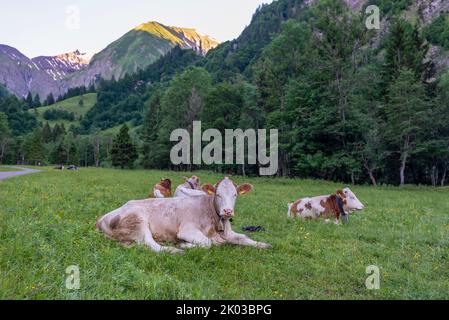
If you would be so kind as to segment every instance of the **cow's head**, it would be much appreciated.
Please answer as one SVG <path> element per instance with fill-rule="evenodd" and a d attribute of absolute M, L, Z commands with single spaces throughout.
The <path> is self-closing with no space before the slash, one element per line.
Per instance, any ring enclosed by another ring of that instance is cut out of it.
<path fill-rule="evenodd" d="M 356 196 L 350 189 L 351 188 L 346 188 L 342 190 L 337 190 L 337 195 L 341 197 L 343 199 L 345 212 L 351 213 L 352 212 L 365 209 L 364 208 L 364 206 Z"/>
<path fill-rule="evenodd" d="M 171 185 L 172 183 L 170 179 L 161 179 L 160 185 L 164 187 L 165 188 L 170 190 L 171 189 Z"/>
<path fill-rule="evenodd" d="M 208 194 L 214 196 L 215 209 L 220 217 L 226 219 L 230 219 L 234 217 L 234 212 L 236 200 L 239 195 L 243 195 L 247 194 L 252 191 L 253 187 L 251 184 L 246 183 L 238 186 L 230 179 L 227 177 L 220 181 L 214 186 L 210 184 L 204 184 L 201 189 Z"/>
<path fill-rule="evenodd" d="M 190 178 L 184 177 L 185 181 L 189 184 L 192 189 L 197 190 L 201 189 L 200 181 L 199 177 L 195 176 L 193 176 Z"/>

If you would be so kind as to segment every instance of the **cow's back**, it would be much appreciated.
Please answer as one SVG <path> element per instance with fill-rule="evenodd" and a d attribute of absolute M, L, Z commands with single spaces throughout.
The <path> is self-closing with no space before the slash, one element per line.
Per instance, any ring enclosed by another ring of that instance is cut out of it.
<path fill-rule="evenodd" d="M 193 225 L 200 226 L 209 223 L 210 208 L 211 208 L 209 196 L 203 196 L 186 197 L 163 199 L 156 199 L 144 200 L 141 205 L 145 207 L 151 231 L 156 239 L 168 237 L 165 241 L 171 241 L 177 234 L 181 225 L 191 224 Z"/>
<path fill-rule="evenodd" d="M 296 200 L 293 204 L 289 205 L 289 216 L 294 218 L 295 217 L 300 217 L 306 219 L 312 219 L 320 217 L 322 213 L 323 213 L 327 210 L 323 205 L 327 200 L 329 196 L 318 196 L 316 197 L 304 198 Z"/>
<path fill-rule="evenodd" d="M 211 201 L 210 196 L 202 196 L 179 198 L 169 198 L 149 199 L 129 202 L 119 209 L 115 210 L 101 218 L 97 224 L 97 227 L 108 235 L 113 235 L 113 226 L 121 220 L 126 219 L 130 216 L 137 217 L 141 220 L 144 225 L 149 227 L 155 240 L 160 243 L 165 242 L 176 242 L 179 229 L 184 224 L 193 224 L 207 229 L 210 220 L 209 218 L 211 206 Z"/>

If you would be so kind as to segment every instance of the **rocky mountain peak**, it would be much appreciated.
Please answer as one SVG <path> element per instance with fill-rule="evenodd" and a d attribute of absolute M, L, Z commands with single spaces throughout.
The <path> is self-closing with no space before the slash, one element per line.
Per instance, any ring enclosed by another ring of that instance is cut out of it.
<path fill-rule="evenodd" d="M 221 43 L 212 37 L 208 36 L 209 35 L 202 34 L 193 28 L 189 28 L 171 27 L 174 31 L 178 33 L 183 41 L 189 45 L 192 49 L 199 53 L 203 55 L 207 54 L 207 52 L 216 47 Z"/>
<path fill-rule="evenodd" d="M 81 53 L 79 50 L 75 50 L 75 51 L 54 56 L 41 56 L 31 59 L 38 67 L 40 69 L 44 71 L 49 75 L 55 80 L 60 80 L 64 78 L 68 75 L 75 72 L 85 69 L 89 64 L 91 57 L 85 53 Z"/>
<path fill-rule="evenodd" d="M 62 61 L 66 61 L 70 63 L 83 65 L 87 65 L 89 64 L 92 57 L 92 55 L 87 53 L 81 53 L 77 48 L 77 50 L 67 53 L 58 55 L 54 58 L 56 58 Z"/>
<path fill-rule="evenodd" d="M 221 44 L 219 41 L 207 35 L 202 34 L 193 28 L 187 28 L 171 26 L 167 26 L 155 21 L 150 21 L 142 24 L 133 29 L 136 31 L 141 31 L 149 33 L 159 38 L 167 40 L 176 45 L 179 45 L 186 49 L 192 49 L 198 53 L 204 55 L 210 50 Z"/>

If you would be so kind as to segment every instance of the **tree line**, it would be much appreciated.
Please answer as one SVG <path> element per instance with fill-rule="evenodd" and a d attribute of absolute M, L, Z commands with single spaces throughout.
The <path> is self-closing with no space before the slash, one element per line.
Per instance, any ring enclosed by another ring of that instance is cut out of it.
<path fill-rule="evenodd" d="M 26 109 L 33 109 L 52 105 L 60 101 L 75 97 L 81 96 L 88 93 L 96 93 L 95 85 L 93 84 L 87 88 L 84 86 L 77 87 L 68 89 L 66 93 L 62 95 L 59 95 L 56 99 L 53 94 L 54 93 L 49 93 L 46 98 L 43 102 L 38 94 L 33 95 L 30 91 L 23 101 Z"/>
<path fill-rule="evenodd" d="M 4 113 L 0 112 L 0 164 L 38 165 L 40 166 L 49 164 L 103 167 L 133 168 L 138 157 L 137 147 L 129 134 L 129 129 L 127 125 L 123 125 L 119 132 L 116 136 L 104 134 L 98 132 L 88 136 L 81 136 L 74 134 L 73 130 L 66 130 L 64 124 L 57 124 L 52 128 L 47 122 L 42 128 L 38 127 L 30 133 L 19 137 L 13 137 L 8 125 L 7 117 Z"/>

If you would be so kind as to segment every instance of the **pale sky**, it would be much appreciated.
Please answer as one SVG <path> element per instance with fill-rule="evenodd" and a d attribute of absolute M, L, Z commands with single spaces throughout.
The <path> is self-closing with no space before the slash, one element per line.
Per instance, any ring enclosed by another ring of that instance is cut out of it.
<path fill-rule="evenodd" d="M 130 30 L 141 23 L 154 20 L 166 25 L 173 26 L 196 28 L 199 32 L 209 35 L 221 41 L 231 40 L 237 37 L 250 22 L 251 18 L 257 7 L 263 3 L 269 3 L 274 0 L 41 0 L 37 1 L 23 0 L 8 0 L 2 1 L 0 15 L 0 44 L 5 44 L 16 48 L 24 54 L 31 58 L 41 55 L 53 55 L 73 51 L 77 49 L 83 52 L 98 52 Z"/>

